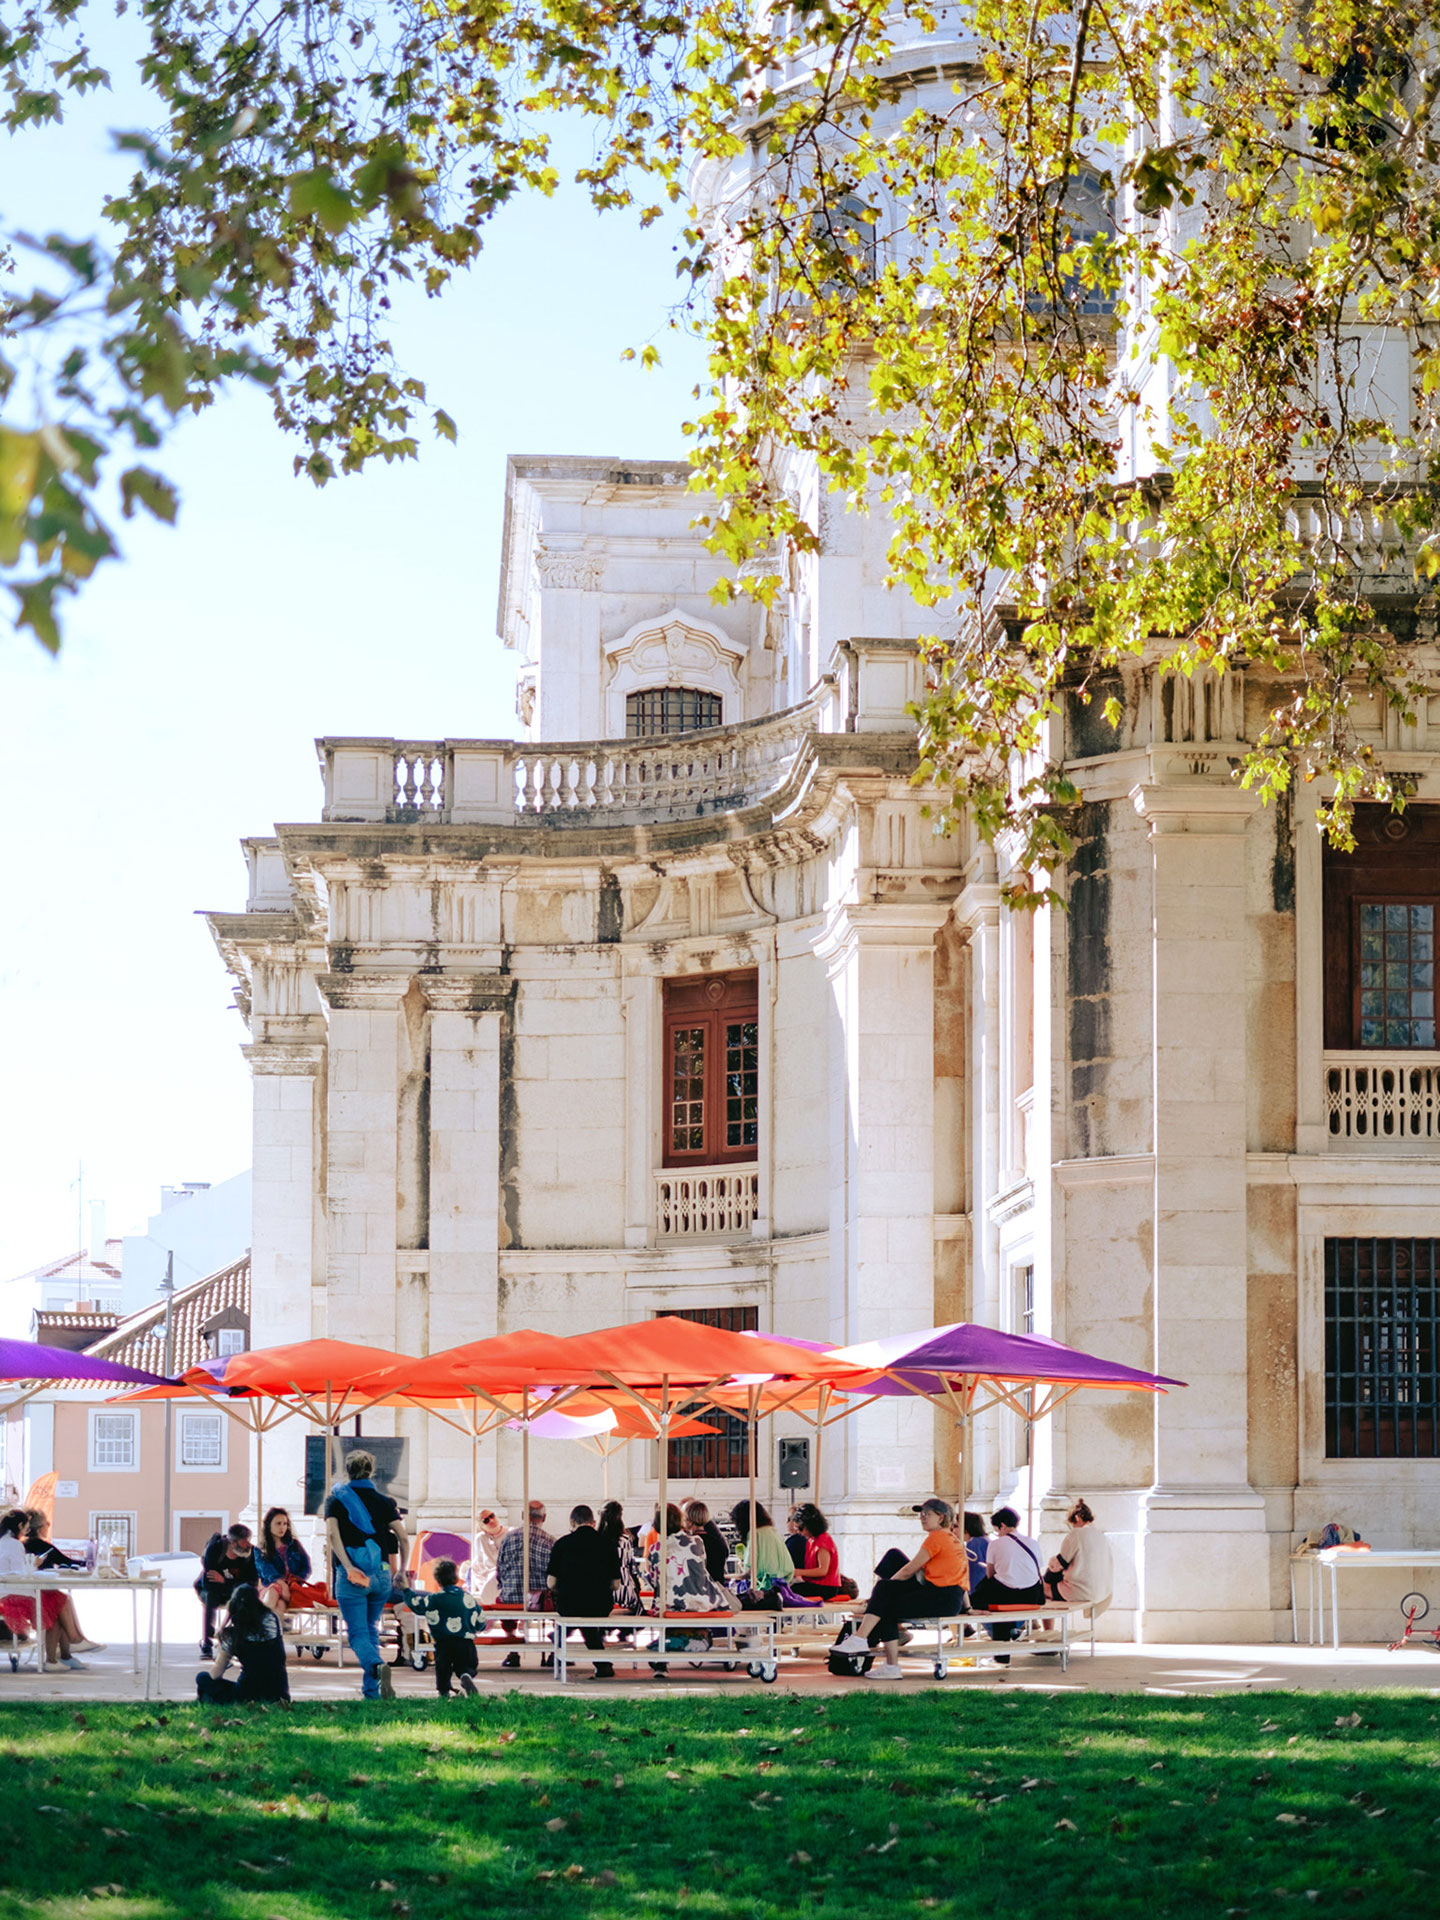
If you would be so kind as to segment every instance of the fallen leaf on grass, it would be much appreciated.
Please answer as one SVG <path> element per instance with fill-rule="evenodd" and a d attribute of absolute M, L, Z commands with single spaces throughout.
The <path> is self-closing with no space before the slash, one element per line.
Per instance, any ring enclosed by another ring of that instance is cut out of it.
<path fill-rule="evenodd" d="M 546 1830 L 552 1833 L 558 1833 L 564 1831 L 569 1823 L 564 1817 L 557 1816 L 545 1822 Z"/>
<path fill-rule="evenodd" d="M 1366 1817 L 1373 1819 L 1384 1816 L 1387 1811 L 1385 1807 L 1378 1807 L 1367 1810 Z"/>
<path fill-rule="evenodd" d="M 1355 1711 L 1346 1716 L 1338 1717 L 1333 1724 L 1337 1727 L 1353 1728 L 1358 1727 L 1362 1724 L 1360 1711 Z"/>
<path fill-rule="evenodd" d="M 122 1837 L 127 1838 L 131 1837 L 129 1830 L 107 1827 L 102 1827 L 102 1833 L 108 1840 Z"/>
<path fill-rule="evenodd" d="M 49 1814 L 59 1814 L 63 1811 L 59 1806 L 42 1805 L 37 1808 L 38 1813 Z"/>
<path fill-rule="evenodd" d="M 1258 1731 L 1262 1733 L 1269 1733 L 1279 1730 L 1279 1723 L 1268 1721 L 1261 1725 Z"/>
<path fill-rule="evenodd" d="M 1276 1822 L 1286 1824 L 1303 1824 L 1306 1817 L 1292 1813 L 1285 1812 L 1276 1815 Z"/>
<path fill-rule="evenodd" d="M 812 1862 L 812 1857 L 809 1853 L 802 1850 L 797 1850 L 789 1856 L 787 1864 L 794 1866 L 809 1866 Z"/>
<path fill-rule="evenodd" d="M 614 1871 L 608 1868 L 603 1870 L 594 1877 L 593 1884 L 597 1886 L 610 1887 L 618 1885 L 618 1877 Z"/>
<path fill-rule="evenodd" d="M 384 1892 L 394 1892 L 398 1890 L 397 1884 L 392 1882 L 387 1879 L 381 1879 L 373 1883 L 377 1890 Z"/>
<path fill-rule="evenodd" d="M 1055 1830 L 1067 1830 L 1073 1832 L 1079 1832 L 1075 1823 L 1067 1818 L 1063 1817 L 1055 1822 Z"/>
<path fill-rule="evenodd" d="M 573 1863 L 565 1869 L 562 1877 L 568 1881 L 574 1881 L 583 1877 L 585 1871 L 582 1865 Z"/>
<path fill-rule="evenodd" d="M 622 1773 L 616 1773 L 613 1777 L 612 1785 L 615 1790 L 620 1790 L 624 1788 L 625 1784 L 625 1779 Z"/>

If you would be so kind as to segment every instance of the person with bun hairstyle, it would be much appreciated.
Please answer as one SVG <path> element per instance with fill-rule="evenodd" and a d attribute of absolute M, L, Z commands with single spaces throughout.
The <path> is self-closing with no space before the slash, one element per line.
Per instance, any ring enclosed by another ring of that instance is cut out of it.
<path fill-rule="evenodd" d="M 1050 1596 L 1059 1602 L 1099 1608 L 1108 1603 L 1113 1591 L 1113 1560 L 1107 1537 L 1096 1525 L 1093 1512 L 1083 1498 L 1077 1500 L 1067 1516 L 1068 1531 L 1056 1554 L 1049 1561 L 1043 1582 Z"/>

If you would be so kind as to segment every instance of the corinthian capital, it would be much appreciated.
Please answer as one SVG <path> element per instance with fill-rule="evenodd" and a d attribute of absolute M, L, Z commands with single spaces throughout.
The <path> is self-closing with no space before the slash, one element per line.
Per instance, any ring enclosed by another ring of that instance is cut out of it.
<path fill-rule="evenodd" d="M 604 566 L 603 558 L 600 554 L 571 550 L 553 550 L 541 545 L 536 548 L 534 560 L 537 577 L 542 588 L 593 591 L 599 588 Z"/>

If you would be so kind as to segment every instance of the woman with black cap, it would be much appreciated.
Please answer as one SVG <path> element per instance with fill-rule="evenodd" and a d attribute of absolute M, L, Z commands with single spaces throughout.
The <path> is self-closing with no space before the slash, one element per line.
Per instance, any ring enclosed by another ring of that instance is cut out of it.
<path fill-rule="evenodd" d="M 931 1497 L 916 1508 L 925 1531 L 920 1547 L 912 1558 L 889 1570 L 898 1552 L 885 1556 L 876 1572 L 883 1572 L 866 1604 L 865 1615 L 851 1633 L 836 1644 L 835 1652 L 868 1655 L 876 1644 L 883 1644 L 886 1660 L 870 1669 L 870 1678 L 897 1679 L 904 1676 L 898 1661 L 902 1621 L 950 1617 L 960 1612 L 967 1581 L 966 1557 L 952 1531 L 953 1513 L 946 1501 Z"/>

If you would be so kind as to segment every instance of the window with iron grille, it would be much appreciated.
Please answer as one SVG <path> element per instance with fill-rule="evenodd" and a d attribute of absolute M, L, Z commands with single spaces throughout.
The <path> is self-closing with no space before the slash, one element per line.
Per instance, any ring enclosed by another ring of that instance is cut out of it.
<path fill-rule="evenodd" d="M 136 1466 L 136 1439 L 137 1417 L 132 1413 L 95 1413 L 92 1422 L 92 1469 L 133 1470 Z"/>
<path fill-rule="evenodd" d="M 1326 1456 L 1332 1458 L 1431 1458 L 1440 1456 L 1437 1429 L 1440 1345 L 1440 1239 L 1346 1239 L 1325 1241 L 1326 1409 Z"/>
<path fill-rule="evenodd" d="M 628 738 L 660 737 L 721 726 L 723 722 L 723 704 L 721 695 L 685 687 L 659 687 L 636 692 L 626 696 L 626 733 Z"/>
<path fill-rule="evenodd" d="M 129 1558 L 135 1551 L 136 1514 L 132 1512 L 92 1512 L 89 1516 L 89 1537 L 95 1540 L 102 1556 L 107 1546 Z"/>
<path fill-rule="evenodd" d="M 663 982 L 665 1054 L 663 1165 L 668 1168 L 755 1161 L 758 1153 L 759 1067 L 758 975 L 752 973 L 698 976 Z"/>
<path fill-rule="evenodd" d="M 717 1429 L 717 1433 L 683 1437 L 669 1442 L 667 1473 L 673 1479 L 692 1482 L 705 1479 L 749 1478 L 748 1422 L 743 1418 L 710 1409 L 696 1416 Z M 667 1311 L 658 1317 L 677 1317 L 734 1332 L 758 1330 L 758 1309 L 752 1305 Z"/>
<path fill-rule="evenodd" d="M 180 1466 L 190 1468 L 222 1468 L 224 1463 L 222 1423 L 224 1416 L 217 1413 L 182 1413 L 180 1420 Z"/>

